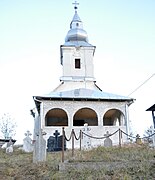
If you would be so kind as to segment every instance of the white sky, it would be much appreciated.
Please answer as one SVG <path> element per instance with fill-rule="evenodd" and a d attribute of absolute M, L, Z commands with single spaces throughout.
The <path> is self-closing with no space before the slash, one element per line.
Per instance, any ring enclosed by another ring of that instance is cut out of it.
<path fill-rule="evenodd" d="M 22 142 L 24 134 L 27 130 L 33 131 L 33 119 L 30 115 L 30 111 L 34 106 L 32 95 L 41 95 L 51 92 L 59 83 L 59 78 L 62 74 L 60 62 L 60 45 L 64 43 L 64 40 L 74 13 L 72 0 L 67 0 L 63 1 L 59 0 L 25 0 L 0 0 L 0 113 L 1 117 L 5 113 L 10 113 L 17 123 L 18 127 L 17 130 L 16 139 Z M 94 60 L 95 76 L 97 81 L 97 85 L 104 91 L 126 96 L 129 94 L 155 72 L 155 4 L 154 0 L 111 0 L 85 1 L 79 0 L 80 6 L 79 5 L 78 13 L 84 24 L 84 29 L 87 31 L 90 43 L 96 46 L 96 50 Z M 144 129 L 146 129 L 152 124 L 152 119 L 151 112 L 145 112 L 146 109 L 155 103 L 154 99 L 155 85 L 155 75 L 150 80 L 131 96 L 137 100 L 130 108 L 130 119 L 132 123 L 133 132 L 143 134 Z"/>

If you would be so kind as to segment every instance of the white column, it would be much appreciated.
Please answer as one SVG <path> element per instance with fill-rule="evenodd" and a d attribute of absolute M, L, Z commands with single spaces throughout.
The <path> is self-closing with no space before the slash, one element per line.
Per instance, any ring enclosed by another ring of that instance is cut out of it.
<path fill-rule="evenodd" d="M 125 108 L 125 115 L 126 129 L 126 133 L 129 134 L 130 134 L 129 129 L 129 116 L 128 109 L 128 105 L 126 103 Z"/>
<path fill-rule="evenodd" d="M 103 121 L 102 116 L 103 118 L 102 113 L 98 112 L 96 112 L 97 114 L 98 122 L 98 126 L 103 126 Z"/>
<path fill-rule="evenodd" d="M 72 112 L 69 112 L 68 117 L 68 125 L 69 127 L 73 127 L 73 116 Z"/>

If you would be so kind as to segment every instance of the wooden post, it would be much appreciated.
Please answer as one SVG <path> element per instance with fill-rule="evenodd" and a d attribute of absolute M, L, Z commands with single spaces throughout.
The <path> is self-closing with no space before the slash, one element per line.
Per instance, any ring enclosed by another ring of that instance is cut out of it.
<path fill-rule="evenodd" d="M 73 128 L 71 134 L 72 132 L 72 158 L 74 155 L 74 130 Z"/>
<path fill-rule="evenodd" d="M 80 150 L 81 152 L 81 147 L 82 135 L 82 130 L 80 130 Z"/>
<path fill-rule="evenodd" d="M 64 161 L 64 140 L 65 138 L 64 127 L 62 127 L 62 164 Z"/>
<path fill-rule="evenodd" d="M 121 147 L 121 145 L 122 133 L 121 129 L 119 129 L 119 147 Z"/>

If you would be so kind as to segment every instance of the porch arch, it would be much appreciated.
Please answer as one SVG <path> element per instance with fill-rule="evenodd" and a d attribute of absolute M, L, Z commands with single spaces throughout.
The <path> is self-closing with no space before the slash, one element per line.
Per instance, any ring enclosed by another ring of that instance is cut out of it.
<path fill-rule="evenodd" d="M 54 108 L 54 109 L 49 110 L 46 115 L 45 118 L 45 126 L 68 126 L 68 117 L 66 112 L 62 109 L 58 108 Z"/>
<path fill-rule="evenodd" d="M 103 125 L 106 126 L 123 126 L 124 124 L 124 115 L 120 110 L 116 109 L 112 109 L 108 110 L 104 115 L 103 120 Z"/>
<path fill-rule="evenodd" d="M 89 126 L 98 126 L 98 121 L 97 114 L 93 109 L 89 108 L 83 108 L 79 109 L 74 115 L 73 120 L 73 126 L 84 126 L 85 123 L 88 123 Z"/>

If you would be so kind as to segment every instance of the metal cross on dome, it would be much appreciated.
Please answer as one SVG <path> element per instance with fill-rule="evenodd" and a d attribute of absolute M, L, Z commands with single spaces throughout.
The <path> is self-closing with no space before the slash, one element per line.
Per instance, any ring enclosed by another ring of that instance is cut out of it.
<path fill-rule="evenodd" d="M 76 1 L 73 3 L 72 3 L 74 6 L 75 11 L 79 8 L 77 6 L 80 4 Z"/>

